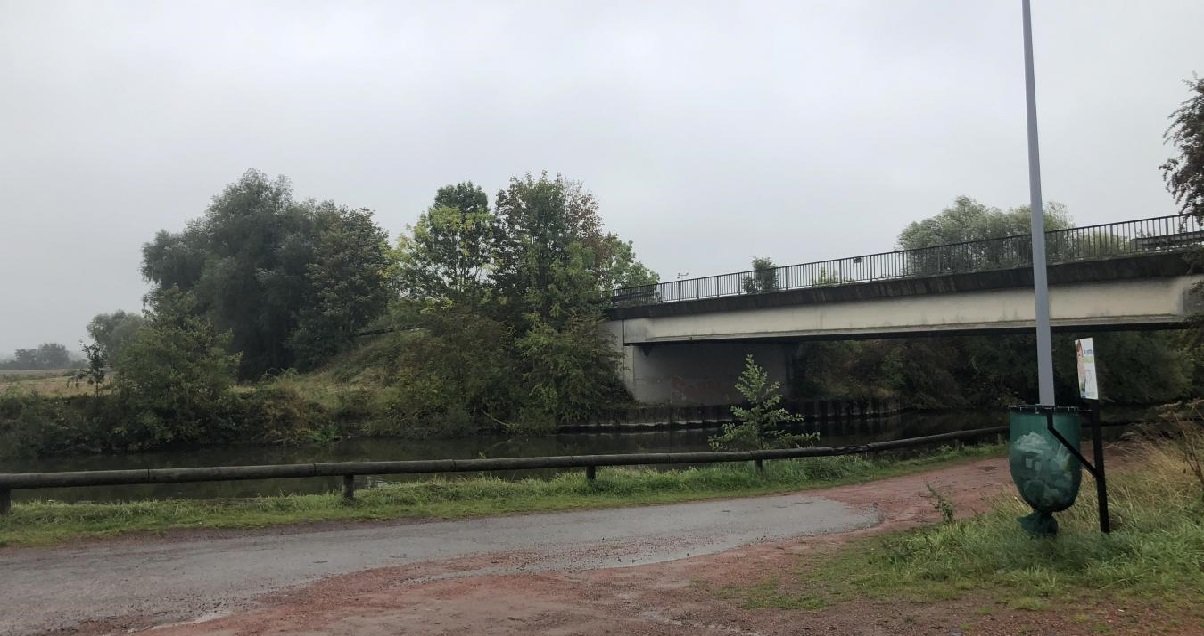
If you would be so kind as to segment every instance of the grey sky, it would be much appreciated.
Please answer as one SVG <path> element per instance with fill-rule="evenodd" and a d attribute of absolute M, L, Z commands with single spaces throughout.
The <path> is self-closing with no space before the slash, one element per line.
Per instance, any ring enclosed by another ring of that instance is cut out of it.
<path fill-rule="evenodd" d="M 755 255 L 783 264 L 887 250 L 907 222 L 935 214 L 960 193 L 1006 208 L 1027 201 L 1020 1 L 728 2 L 72 2 L 0 0 L 0 355 L 49 340 L 75 347 L 94 313 L 141 307 L 140 246 L 160 228 L 175 230 L 202 213 L 210 197 L 250 167 L 293 178 L 296 194 L 370 208 L 394 237 L 417 217 L 441 185 L 471 178 L 492 194 L 512 175 L 544 169 L 584 181 L 600 200 L 603 217 L 662 278 L 743 270 Z M 1079 224 L 1172 213 L 1157 167 L 1170 153 L 1161 140 L 1168 114 L 1188 95 L 1183 80 L 1204 69 L 1204 3 L 1193 0 L 1138 3 L 1033 0 L 1045 198 L 1066 203 Z"/>

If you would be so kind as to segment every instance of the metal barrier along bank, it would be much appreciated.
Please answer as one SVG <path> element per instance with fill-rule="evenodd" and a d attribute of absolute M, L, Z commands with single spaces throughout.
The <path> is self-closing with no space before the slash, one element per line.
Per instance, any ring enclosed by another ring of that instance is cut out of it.
<path fill-rule="evenodd" d="M 514 470 L 583 468 L 590 480 L 596 479 L 596 468 L 637 465 L 690 465 L 752 461 L 760 471 L 765 460 L 823 457 L 869 453 L 979 438 L 1006 433 L 1009 427 L 989 427 L 913 438 L 836 447 L 808 447 L 743 451 L 643 453 L 568 456 L 321 463 L 249 466 L 144 469 L 42 473 L 0 473 L 0 515 L 11 512 L 13 490 L 114 485 L 185 483 L 285 478 L 342 477 L 343 495 L 346 500 L 355 499 L 355 476 L 397 474 L 430 474 L 464 472 L 489 472 Z"/>

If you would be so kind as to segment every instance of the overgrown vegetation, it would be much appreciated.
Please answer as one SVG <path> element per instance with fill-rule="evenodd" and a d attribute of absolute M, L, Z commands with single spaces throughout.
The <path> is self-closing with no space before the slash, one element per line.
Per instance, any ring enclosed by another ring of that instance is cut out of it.
<path fill-rule="evenodd" d="M 549 478 L 507 480 L 485 476 L 456 479 L 432 478 L 414 482 L 388 483 L 358 491 L 355 503 L 344 503 L 339 494 L 281 496 L 231 500 L 174 500 L 103 504 L 43 502 L 17 502 L 8 516 L 0 517 L 0 546 L 49 544 L 85 537 L 100 537 L 137 532 L 159 532 L 174 529 L 221 528 L 255 528 L 273 525 L 330 520 L 376 520 L 400 518 L 454 518 L 521 512 L 612 507 L 794 491 L 798 489 L 865 481 L 922 470 L 952 462 L 1001 455 L 1004 447 L 991 444 L 958 449 L 944 448 L 923 456 L 887 455 L 872 457 L 852 456 L 768 461 L 762 474 L 750 466 L 725 464 L 683 469 L 602 468 L 592 483 L 579 472 L 565 473 Z"/>
<path fill-rule="evenodd" d="M 817 607 L 856 597 L 909 598 L 919 601 L 956 598 L 985 593 L 1017 609 L 1034 609 L 1081 599 L 1097 601 L 1103 598 L 1149 600 L 1190 608 L 1204 601 L 1204 485 L 1193 476 L 1184 457 L 1184 437 L 1143 443 L 1126 469 L 1111 471 L 1108 482 L 1113 532 L 1106 536 L 1099 532 L 1094 488 L 1084 488 L 1076 505 L 1058 516 L 1062 529 L 1057 538 L 1033 538 L 1021 530 L 1015 519 L 1030 510 L 1013 496 L 1002 499 L 994 509 L 980 516 L 957 520 L 935 498 L 946 523 L 859 541 L 836 553 L 803 564 L 796 580 L 769 595 L 762 590 L 740 592 L 755 595 L 759 604 L 780 607 Z M 1198 421 L 1194 435 L 1200 436 Z"/>
<path fill-rule="evenodd" d="M 776 291 L 780 288 L 777 278 L 777 267 L 770 258 L 755 257 L 752 262 L 753 268 L 753 274 L 745 277 L 742 282 L 744 292 L 750 294 Z"/>
<path fill-rule="evenodd" d="M 597 201 L 578 183 L 545 174 L 511 179 L 491 210 L 485 191 L 468 181 L 440 188 L 432 205 L 392 250 L 370 212 L 328 202 L 295 201 L 289 180 L 251 170 L 216 196 L 203 214 L 180 233 L 160 232 L 143 250 L 143 274 L 153 285 L 144 317 L 120 311 L 96 316 L 88 327 L 95 343 L 85 345 L 90 365 L 76 378 L 93 388 L 93 400 L 48 398 L 10 392 L 0 398 L 0 438 L 10 441 L 0 452 L 52 453 L 74 451 L 139 450 L 240 442 L 327 440 L 347 434 L 423 437 L 469 435 L 485 427 L 527 433 L 552 431 L 558 422 L 587 419 L 596 409 L 629 400 L 616 372 L 617 354 L 599 328 L 604 298 L 614 287 L 655 282 L 656 276 L 637 261 L 630 244 L 603 229 Z M 315 376 L 298 392 L 297 371 Z"/>

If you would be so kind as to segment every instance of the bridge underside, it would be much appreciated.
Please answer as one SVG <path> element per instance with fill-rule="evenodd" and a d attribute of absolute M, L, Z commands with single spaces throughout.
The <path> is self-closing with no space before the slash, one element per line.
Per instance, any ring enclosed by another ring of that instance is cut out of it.
<path fill-rule="evenodd" d="M 746 354 L 753 354 L 774 378 L 785 384 L 796 342 L 819 339 L 879 338 L 1019 332 L 1034 329 L 1034 304 L 1030 270 L 1008 270 L 799 290 L 611 310 L 606 328 L 623 352 L 625 383 L 639 402 L 718 404 L 736 401 L 732 389 Z M 1153 255 L 1123 259 L 1051 266 L 1051 323 L 1056 330 L 1077 331 L 1171 328 L 1181 325 L 1200 305 L 1194 288 L 1204 277 L 1194 273 L 1181 255 Z"/>

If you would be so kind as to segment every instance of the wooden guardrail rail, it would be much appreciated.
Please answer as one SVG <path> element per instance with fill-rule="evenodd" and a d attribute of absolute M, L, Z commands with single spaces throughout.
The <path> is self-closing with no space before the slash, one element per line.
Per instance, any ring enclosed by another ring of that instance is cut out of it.
<path fill-rule="evenodd" d="M 1007 432 L 1008 427 L 989 427 L 913 438 L 838 447 L 808 447 L 746 451 L 643 453 L 567 456 L 316 463 L 250 466 L 141 469 L 98 471 L 41 473 L 0 473 L 0 514 L 9 514 L 12 505 L 11 496 L 13 490 L 113 485 L 152 484 L 339 476 L 343 477 L 343 496 L 349 500 L 354 499 L 356 475 L 423 474 L 562 468 L 584 468 L 589 479 L 595 479 L 597 467 L 637 465 L 698 464 L 753 461 L 760 471 L 765 460 L 821 457 L 868 453 L 978 438 Z"/>

